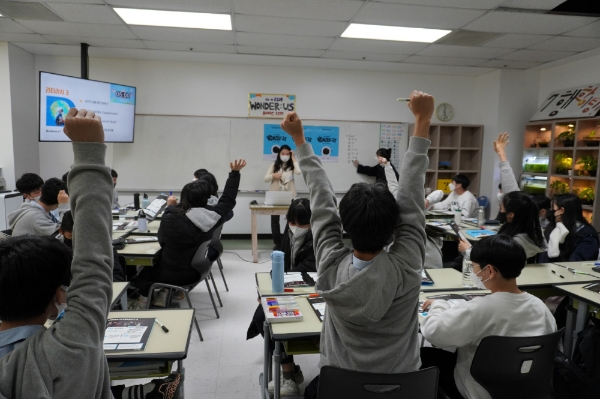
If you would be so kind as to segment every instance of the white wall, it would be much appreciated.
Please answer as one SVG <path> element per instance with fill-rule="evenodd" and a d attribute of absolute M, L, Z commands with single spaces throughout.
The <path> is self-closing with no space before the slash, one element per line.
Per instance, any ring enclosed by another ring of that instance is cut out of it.
<path fill-rule="evenodd" d="M 0 98 L 0 107 L 3 117 L 0 118 L 0 166 L 2 169 L 2 175 L 6 181 L 6 185 L 7 189 L 11 190 L 15 189 L 15 168 L 14 164 L 15 157 L 13 147 L 13 135 L 12 128 L 11 105 L 10 75 L 9 58 L 9 50 L 8 43 L 4 42 L 0 42 L 0 86 L 3 92 Z"/>
<path fill-rule="evenodd" d="M 541 71 L 540 75 L 539 98 L 538 104 L 546 99 L 551 92 L 562 89 L 583 85 L 600 83 L 600 55 L 596 55 L 588 58 L 561 65 Z"/>

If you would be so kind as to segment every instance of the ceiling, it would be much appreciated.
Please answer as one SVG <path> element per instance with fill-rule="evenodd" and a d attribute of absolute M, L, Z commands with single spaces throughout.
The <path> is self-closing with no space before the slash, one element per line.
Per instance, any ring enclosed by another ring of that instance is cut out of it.
<path fill-rule="evenodd" d="M 78 56 L 80 42 L 89 43 L 91 57 L 155 59 L 277 65 L 434 73 L 475 76 L 499 68 L 522 69 L 541 68 L 600 53 L 600 16 L 557 15 L 545 13 L 561 4 L 564 0 L 386 0 L 377 1 L 331 0 L 51 0 L 40 2 L 24 0 L 16 2 L 0 1 L 0 13 L 7 15 L 0 18 L 0 41 L 7 41 L 35 54 Z M 206 30 L 126 25 L 111 6 L 167 10 L 218 13 L 226 13 L 232 15 L 233 31 Z M 350 22 L 411 27 L 450 29 L 453 33 L 433 44 L 340 38 Z"/>

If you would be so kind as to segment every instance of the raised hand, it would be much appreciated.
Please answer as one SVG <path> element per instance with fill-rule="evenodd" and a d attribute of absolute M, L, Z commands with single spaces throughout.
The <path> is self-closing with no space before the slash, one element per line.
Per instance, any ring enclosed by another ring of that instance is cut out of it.
<path fill-rule="evenodd" d="M 408 103 L 408 106 L 417 119 L 426 120 L 430 120 L 434 109 L 434 100 L 432 96 L 426 93 L 421 92 L 416 90 L 411 93 L 410 100 Z"/>
<path fill-rule="evenodd" d="M 506 132 L 499 134 L 497 139 L 494 143 L 494 148 L 495 152 L 499 155 L 501 161 L 506 161 L 506 154 L 505 150 L 507 145 L 509 142 L 509 134 Z"/>
<path fill-rule="evenodd" d="M 177 200 L 175 196 L 171 195 L 170 195 L 167 200 L 167 205 L 169 206 L 173 206 L 177 205 Z"/>
<path fill-rule="evenodd" d="M 58 195 L 57 198 L 58 204 L 64 204 L 69 203 L 69 195 L 64 191 L 66 190 L 60 190 Z"/>
<path fill-rule="evenodd" d="M 357 160 L 353 160 L 352 162 L 356 168 L 357 167 L 359 166 L 359 161 Z"/>
<path fill-rule="evenodd" d="M 64 132 L 73 142 L 91 142 L 104 143 L 104 132 L 100 116 L 95 115 L 95 111 L 89 111 L 82 109 L 70 108 L 65 119 Z"/>
<path fill-rule="evenodd" d="M 232 171 L 238 171 L 238 172 L 246 166 L 246 162 L 244 159 L 240 159 L 238 160 L 234 160 L 234 162 L 230 163 L 230 167 Z"/>
<path fill-rule="evenodd" d="M 292 137 L 296 146 L 298 146 L 305 143 L 304 132 L 303 128 L 302 123 L 298 115 L 294 112 L 288 112 L 284 119 L 280 125 L 282 129 Z"/>

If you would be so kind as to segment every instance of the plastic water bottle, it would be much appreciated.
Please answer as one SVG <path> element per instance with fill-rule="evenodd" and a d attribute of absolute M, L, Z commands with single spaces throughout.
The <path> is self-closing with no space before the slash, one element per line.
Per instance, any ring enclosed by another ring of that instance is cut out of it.
<path fill-rule="evenodd" d="M 458 209 L 455 209 L 454 220 L 455 224 L 459 227 L 460 227 L 462 220 L 462 212 L 460 208 L 456 208 Z"/>
<path fill-rule="evenodd" d="M 483 206 L 480 206 L 477 212 L 477 225 L 480 229 L 485 223 L 485 214 Z"/>
<path fill-rule="evenodd" d="M 146 232 L 147 230 L 147 220 L 146 215 L 143 210 L 140 210 L 138 216 L 138 231 L 141 232 Z"/>
<path fill-rule="evenodd" d="M 143 195 L 143 197 L 141 203 L 141 208 L 144 209 L 148 207 L 150 203 L 148 196 L 145 192 Z"/>
<path fill-rule="evenodd" d="M 271 256 L 272 262 L 272 273 L 271 277 L 272 281 L 272 292 L 277 293 L 282 293 L 284 290 L 284 253 L 281 251 L 273 251 Z"/>
<path fill-rule="evenodd" d="M 473 270 L 472 263 L 470 259 L 469 253 L 465 253 L 463 257 L 462 272 L 462 285 L 465 287 L 473 287 L 474 285 L 472 281 L 470 276 Z"/>

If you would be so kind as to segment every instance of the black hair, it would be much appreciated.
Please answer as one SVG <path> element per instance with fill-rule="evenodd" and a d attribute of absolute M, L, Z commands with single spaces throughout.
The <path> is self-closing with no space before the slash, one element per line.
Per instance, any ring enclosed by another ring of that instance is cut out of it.
<path fill-rule="evenodd" d="M 560 217 L 563 224 L 569 232 L 567 239 L 565 241 L 565 253 L 570 254 L 575 250 L 575 241 L 576 233 L 578 229 L 577 222 L 581 223 L 583 225 L 589 225 L 589 223 L 583 216 L 583 211 L 581 201 L 577 195 L 571 194 L 561 194 L 553 197 L 551 202 L 552 206 L 552 210 L 555 203 L 559 209 L 564 207 L 564 213 Z M 550 234 L 556 225 L 556 220 L 554 223 L 550 223 L 546 228 L 545 233 L 548 239 Z"/>
<path fill-rule="evenodd" d="M 532 195 L 531 197 L 533 201 L 538 207 L 540 211 L 544 209 L 548 210 L 551 206 L 551 202 L 549 198 L 542 194 L 538 194 L 536 195 Z"/>
<path fill-rule="evenodd" d="M 199 180 L 186 184 L 183 188 L 181 194 L 181 202 L 177 206 L 184 212 L 186 212 L 192 208 L 205 207 L 207 204 L 208 199 L 211 195 L 212 191 L 212 185 L 208 182 L 204 180 Z"/>
<path fill-rule="evenodd" d="M 114 178 L 118 178 L 118 173 L 113 169 L 111 169 L 111 177 Z"/>
<path fill-rule="evenodd" d="M 386 185 L 380 184 L 354 183 L 340 202 L 339 211 L 343 227 L 350 237 L 354 249 L 368 253 L 374 253 L 380 250 L 389 243 L 399 217 L 399 207 Z"/>
<path fill-rule="evenodd" d="M 194 172 L 194 176 L 197 180 L 202 174 L 209 172 L 206 169 L 202 168 L 197 170 Z"/>
<path fill-rule="evenodd" d="M 470 181 L 468 177 L 466 175 L 462 174 L 457 174 L 451 179 L 455 182 L 461 185 L 464 190 L 468 190 L 467 189 L 470 184 Z"/>
<path fill-rule="evenodd" d="M 74 222 L 71 211 L 68 211 L 64 213 L 62 218 L 60 227 L 63 232 L 72 232 L 73 230 Z"/>
<path fill-rule="evenodd" d="M 285 145 L 280 146 L 274 165 L 273 170 L 274 174 L 281 170 L 282 171 L 289 170 L 293 171 L 294 170 L 294 166 L 291 158 L 284 164 L 280 157 L 281 150 L 286 150 L 291 151 L 291 147 L 287 145 L 283 144 Z"/>
<path fill-rule="evenodd" d="M 392 150 L 391 148 L 380 148 L 376 151 L 376 155 L 384 158 L 388 160 L 389 161 L 391 160 Z"/>
<path fill-rule="evenodd" d="M 22 194 L 28 194 L 41 188 L 45 181 L 38 175 L 34 173 L 24 173 L 16 182 L 16 187 L 18 191 Z"/>
<path fill-rule="evenodd" d="M 42 315 L 53 299 L 56 291 L 61 285 L 69 286 L 70 282 L 71 251 L 58 240 L 49 236 L 36 236 L 24 235 L 9 238 L 0 242 L 0 319 L 11 322 L 25 320 Z"/>
<path fill-rule="evenodd" d="M 68 178 L 69 172 L 65 172 L 67 173 L 63 174 L 61 179 L 66 183 L 68 182 Z"/>
<path fill-rule="evenodd" d="M 518 277 L 525 266 L 527 261 L 525 249 L 511 237 L 504 234 L 497 234 L 497 235 L 483 238 L 477 242 L 473 244 L 470 255 L 471 261 L 479 264 L 481 268 L 491 265 L 501 274 L 504 279 L 512 279 Z"/>
<path fill-rule="evenodd" d="M 502 185 L 501 182 L 498 186 L 499 190 L 502 190 Z"/>
<path fill-rule="evenodd" d="M 287 213 L 286 217 L 287 221 L 301 226 L 310 224 L 311 214 L 310 203 L 309 199 L 305 198 L 297 198 L 292 201 Z"/>
<path fill-rule="evenodd" d="M 198 181 L 202 180 L 207 182 L 210 184 L 212 188 L 211 195 L 218 196 L 218 184 L 216 179 L 214 175 L 203 168 L 202 171 L 198 176 L 195 175 Z"/>
<path fill-rule="evenodd" d="M 507 235 L 512 237 L 525 232 L 531 241 L 541 248 L 545 247 L 544 238 L 539 219 L 539 210 L 536 204 L 529 195 L 521 191 L 514 191 L 505 195 L 502 200 L 506 214 L 510 213 L 514 214 L 512 221 L 503 224 L 497 233 Z"/>
<path fill-rule="evenodd" d="M 56 178 L 51 178 L 44 183 L 42 187 L 42 194 L 40 199 L 44 204 L 49 205 L 54 205 L 58 204 L 58 195 L 61 190 L 67 191 L 67 183 L 60 179 Z"/>

